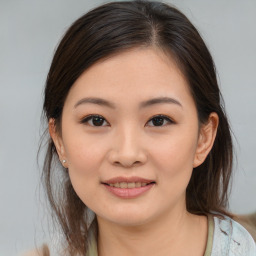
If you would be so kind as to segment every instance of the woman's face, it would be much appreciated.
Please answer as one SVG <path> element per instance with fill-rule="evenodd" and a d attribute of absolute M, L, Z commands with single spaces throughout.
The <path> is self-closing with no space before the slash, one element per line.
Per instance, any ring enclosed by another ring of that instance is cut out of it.
<path fill-rule="evenodd" d="M 201 163 L 205 156 L 199 156 L 202 148 L 196 108 L 187 83 L 185 79 L 173 61 L 159 50 L 151 48 L 130 50 L 95 64 L 85 71 L 75 82 L 68 95 L 63 108 L 61 137 L 56 138 L 53 131 L 51 134 L 54 139 L 60 158 L 65 160 L 73 187 L 84 204 L 94 211 L 99 218 L 122 225 L 136 225 L 147 223 L 172 212 L 185 210 L 185 192 L 191 176 L 193 168 Z"/>

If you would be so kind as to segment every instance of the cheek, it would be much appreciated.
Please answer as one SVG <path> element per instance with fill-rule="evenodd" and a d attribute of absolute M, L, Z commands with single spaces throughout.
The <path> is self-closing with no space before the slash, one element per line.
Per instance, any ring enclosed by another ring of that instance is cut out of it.
<path fill-rule="evenodd" d="M 68 170 L 70 179 L 73 187 L 78 197 L 82 200 L 84 204 L 90 207 L 90 203 L 92 199 L 92 194 L 97 194 L 96 185 L 100 183 L 99 177 L 100 163 L 101 155 L 100 154 L 101 150 L 97 147 L 92 146 L 88 147 L 88 145 L 84 145 L 84 143 L 78 142 L 76 143 L 74 142 L 69 144 L 69 146 L 67 149 L 67 158 L 69 162 Z"/>
<path fill-rule="evenodd" d="M 78 195 L 83 201 L 88 199 L 86 199 L 88 192 L 94 189 L 95 185 L 99 181 L 101 166 L 104 154 L 104 146 L 102 143 L 98 143 L 92 138 L 83 134 L 82 133 L 79 137 L 79 133 L 76 133 L 76 136 L 68 136 L 64 137 L 64 144 L 67 160 L 68 158 L 68 166 L 71 182 L 75 190 Z"/>
<path fill-rule="evenodd" d="M 77 127 L 75 126 L 68 130 L 64 134 L 63 132 L 63 137 L 64 145 L 66 156 L 68 160 L 69 165 L 69 169 L 76 171 L 80 175 L 85 175 L 88 173 L 95 173 L 101 163 L 103 155 L 106 150 L 106 146 L 107 144 L 105 140 L 97 134 L 91 135 L 86 134 L 86 132 L 79 126 Z M 69 131 L 73 131 L 72 133 Z"/>
<path fill-rule="evenodd" d="M 167 185 L 162 187 L 167 189 L 168 185 L 172 185 L 173 189 L 186 187 L 190 179 L 193 168 L 193 164 L 196 150 L 197 142 L 197 136 L 196 129 L 185 129 L 182 131 L 178 129 L 176 130 L 181 132 L 176 132 L 169 136 L 164 139 L 159 147 L 152 148 L 152 155 L 154 155 L 154 163 L 157 170 L 159 170 L 158 176 L 160 181 Z"/>
<path fill-rule="evenodd" d="M 73 170 L 78 173 L 76 174 L 83 175 L 87 175 L 86 174 L 91 172 L 95 172 L 95 166 L 97 163 L 98 155 L 100 151 L 98 148 L 98 150 L 94 150 L 93 146 L 84 145 L 84 143 L 78 142 L 79 143 L 72 142 L 74 143 L 70 143 L 68 147 L 66 147 L 66 153 L 69 165 L 69 170 Z"/>
<path fill-rule="evenodd" d="M 189 164 L 192 166 L 196 150 L 197 144 L 197 136 L 195 132 L 190 132 L 190 131 L 186 129 L 186 130 L 174 133 L 169 135 L 164 138 L 163 138 L 162 142 L 158 144 L 160 146 L 156 147 L 152 148 L 152 149 L 154 153 L 152 154 L 156 155 L 159 163 L 165 163 L 170 166 L 174 165 L 184 165 Z"/>

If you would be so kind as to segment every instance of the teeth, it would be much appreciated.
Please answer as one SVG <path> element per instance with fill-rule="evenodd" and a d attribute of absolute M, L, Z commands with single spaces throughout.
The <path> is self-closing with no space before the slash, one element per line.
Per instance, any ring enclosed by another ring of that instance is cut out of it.
<path fill-rule="evenodd" d="M 133 182 L 129 183 L 125 182 L 119 182 L 121 183 L 109 184 L 108 184 L 109 186 L 119 188 L 137 188 L 142 187 L 147 185 L 147 183 L 135 182 L 137 183 Z"/>
<path fill-rule="evenodd" d="M 127 188 L 128 186 L 128 184 L 124 182 L 121 182 L 120 184 L 120 188 Z"/>
<path fill-rule="evenodd" d="M 135 188 L 135 183 L 134 182 L 132 183 L 128 183 L 128 188 Z"/>
<path fill-rule="evenodd" d="M 137 187 L 141 187 L 141 183 L 137 182 L 135 184 L 136 189 Z"/>

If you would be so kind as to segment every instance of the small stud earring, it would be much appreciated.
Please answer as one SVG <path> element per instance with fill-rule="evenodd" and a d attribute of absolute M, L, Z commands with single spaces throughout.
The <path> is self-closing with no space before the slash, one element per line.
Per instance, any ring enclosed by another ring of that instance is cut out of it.
<path fill-rule="evenodd" d="M 66 162 L 65 158 L 64 160 L 63 158 L 62 163 L 65 164 Z"/>

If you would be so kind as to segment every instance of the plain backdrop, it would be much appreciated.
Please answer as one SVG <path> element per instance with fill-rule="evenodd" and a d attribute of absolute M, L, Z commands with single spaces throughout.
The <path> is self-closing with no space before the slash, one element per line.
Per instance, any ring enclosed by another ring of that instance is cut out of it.
<path fill-rule="evenodd" d="M 47 216 L 43 202 L 43 194 L 40 190 L 39 181 L 40 172 L 36 162 L 36 157 L 40 135 L 40 119 L 42 104 L 42 92 L 54 50 L 62 35 L 73 21 L 90 9 L 106 1 L 72 0 L 0 0 L 0 256 L 14 256 L 49 239 L 46 222 Z M 237 157 L 233 187 L 230 199 L 230 209 L 237 213 L 248 213 L 256 210 L 256 170 L 255 166 L 256 146 L 256 35 L 256 0 L 174 0 L 168 2 L 175 5 L 186 14 L 198 29 L 206 42 L 214 58 L 217 68 L 221 88 L 225 101 L 227 111 L 233 131 L 236 137 L 235 146 Z"/>

